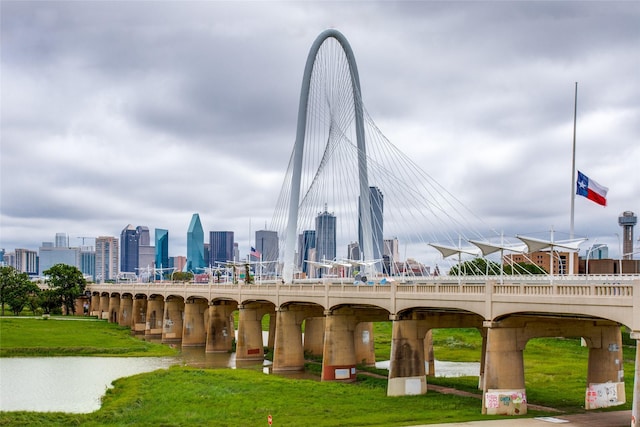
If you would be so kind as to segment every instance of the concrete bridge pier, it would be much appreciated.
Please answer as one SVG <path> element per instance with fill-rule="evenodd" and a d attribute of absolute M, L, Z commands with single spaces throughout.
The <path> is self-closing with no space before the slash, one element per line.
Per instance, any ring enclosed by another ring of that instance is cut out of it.
<path fill-rule="evenodd" d="M 501 327 L 495 322 L 485 322 L 485 326 L 489 328 L 487 332 L 487 344 L 483 382 L 483 401 L 482 414 L 523 415 L 527 413 L 527 406 L 524 373 L 524 365 L 523 352 L 527 339 L 520 334 L 520 328 L 506 327 Z"/>
<path fill-rule="evenodd" d="M 304 370 L 304 353 L 302 341 L 302 333 L 301 326 L 305 316 L 305 313 L 295 307 L 280 307 L 276 312 L 276 326 L 273 363 L 272 368 L 274 372 L 289 371 L 299 371 Z"/>
<path fill-rule="evenodd" d="M 231 352 L 235 336 L 235 332 L 232 314 L 237 308 L 237 304 L 230 301 L 215 301 L 210 304 L 207 322 L 206 345 L 206 353 L 218 353 Z"/>
<path fill-rule="evenodd" d="M 640 332 L 633 331 L 630 335 L 631 338 L 636 340 L 635 370 L 634 371 L 634 383 L 632 401 L 632 408 L 631 427 L 636 427 L 640 426 L 640 350 Z"/>
<path fill-rule="evenodd" d="M 256 303 L 238 305 L 239 312 L 238 333 L 236 347 L 236 360 L 258 360 L 262 361 L 264 358 L 264 347 L 262 335 L 262 318 L 264 311 L 262 304 Z"/>
<path fill-rule="evenodd" d="M 424 344 L 425 366 L 425 372 L 428 377 L 435 377 L 435 358 L 433 346 L 433 333 L 431 329 L 429 329 L 426 334 L 424 338 Z"/>
<path fill-rule="evenodd" d="M 408 319 L 404 320 L 394 320 L 392 327 L 392 341 L 387 396 L 398 396 L 423 394 L 427 392 L 425 365 L 425 338 L 428 329 L 426 323 L 418 320 Z"/>
<path fill-rule="evenodd" d="M 136 295 L 133 300 L 132 305 L 132 323 L 131 328 L 134 333 L 144 333 L 146 328 L 146 319 L 147 301 L 146 297 L 140 295 Z"/>
<path fill-rule="evenodd" d="M 182 339 L 182 333 L 183 329 L 185 304 L 182 298 L 173 296 L 168 296 L 165 301 L 164 308 L 162 335 L 162 343 L 180 342 Z"/>
<path fill-rule="evenodd" d="M 354 348 L 357 362 L 362 365 L 367 366 L 375 366 L 375 350 L 374 345 L 373 322 L 361 322 L 356 325 L 354 333 Z"/>
<path fill-rule="evenodd" d="M 131 327 L 133 321 L 132 316 L 133 300 L 131 294 L 125 294 L 121 296 L 120 301 L 118 315 L 118 323 L 120 326 Z"/>
<path fill-rule="evenodd" d="M 343 313 L 336 311 L 326 311 L 322 370 L 321 381 L 335 381 L 352 382 L 356 380 L 356 366 L 357 362 L 356 357 L 354 339 L 354 332 L 358 323 L 354 314 L 348 311 Z"/>
<path fill-rule="evenodd" d="M 145 336 L 154 337 L 161 337 L 162 335 L 163 322 L 164 304 L 164 299 L 158 295 L 151 295 L 147 301 L 146 319 L 145 332 Z"/>
<path fill-rule="evenodd" d="M 272 368 L 274 372 L 293 371 L 299 371 L 304 370 L 304 351 L 302 329 L 302 323 L 307 319 L 323 319 L 319 317 L 323 312 L 322 308 L 318 306 L 302 306 L 291 305 L 280 307 L 276 312 L 275 320 L 276 327 L 273 363 Z"/>
<path fill-rule="evenodd" d="M 120 309 L 120 295 L 116 294 L 112 294 L 109 298 L 108 315 L 108 321 L 111 323 L 119 323 L 119 316 L 118 316 Z"/>
<path fill-rule="evenodd" d="M 108 320 L 109 319 L 109 315 L 110 295 L 107 293 L 103 293 L 100 298 L 100 306 L 98 312 L 99 310 L 99 318 Z"/>
<path fill-rule="evenodd" d="M 617 325 L 599 326 L 590 336 L 585 337 L 589 350 L 586 397 L 585 402 L 585 410 L 593 409 L 624 404 L 626 400 L 624 381 L 622 346 L 621 328 Z"/>
<path fill-rule="evenodd" d="M 96 316 L 101 319 L 101 313 L 100 309 L 101 305 L 101 298 L 100 294 L 96 293 L 95 293 L 91 295 L 90 306 L 90 315 L 92 316 Z"/>
<path fill-rule="evenodd" d="M 325 317 L 311 317 L 305 319 L 304 332 L 304 340 L 303 349 L 305 353 L 315 356 L 321 357 L 323 353 L 325 322 Z"/>
<path fill-rule="evenodd" d="M 184 308 L 184 322 L 182 334 L 182 347 L 198 347 L 206 345 L 206 339 L 205 316 L 208 310 L 208 300 L 197 298 L 186 300 Z"/>

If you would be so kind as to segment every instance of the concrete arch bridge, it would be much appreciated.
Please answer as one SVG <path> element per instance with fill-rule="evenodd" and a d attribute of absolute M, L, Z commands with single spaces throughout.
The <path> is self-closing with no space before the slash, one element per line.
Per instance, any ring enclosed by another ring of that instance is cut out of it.
<path fill-rule="evenodd" d="M 523 351 L 528 340 L 537 337 L 583 337 L 589 349 L 585 407 L 591 409 L 626 403 L 622 351 L 621 326 L 629 327 L 633 338 L 640 339 L 640 292 L 635 291 L 640 285 L 640 276 L 566 276 L 540 279 L 534 276 L 504 276 L 501 281 L 478 277 L 436 277 L 414 278 L 409 282 L 395 281 L 362 285 L 326 279 L 322 281 L 302 280 L 291 283 L 265 282 L 259 284 L 179 283 L 167 282 L 143 283 L 91 284 L 90 313 L 131 328 L 135 332 L 162 338 L 162 342 L 180 342 L 182 346 L 203 346 L 207 352 L 231 351 L 234 335 L 233 312 L 239 311 L 236 351 L 237 361 L 261 361 L 264 357 L 264 347 L 273 348 L 273 371 L 303 370 L 305 352 L 322 356 L 322 381 L 355 381 L 357 364 L 375 364 L 372 322 L 391 320 L 393 325 L 388 390 L 390 396 L 427 393 L 427 367 L 434 362 L 429 356 L 431 330 L 438 328 L 477 328 L 483 340 L 479 386 L 483 391 L 483 414 L 526 414 L 526 398 Z M 262 339 L 262 319 L 267 313 L 271 317 L 268 343 Z M 638 358 L 636 354 L 636 388 L 640 385 L 637 374 Z M 634 393 L 634 407 L 639 396 Z"/>

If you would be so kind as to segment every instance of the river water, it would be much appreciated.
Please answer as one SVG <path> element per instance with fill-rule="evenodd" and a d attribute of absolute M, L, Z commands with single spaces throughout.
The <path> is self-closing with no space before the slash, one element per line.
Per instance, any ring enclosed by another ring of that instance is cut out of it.
<path fill-rule="evenodd" d="M 182 364 L 200 368 L 215 369 L 236 368 L 235 353 L 206 353 L 203 347 L 182 349 L 180 356 L 172 357 L 42 357 L 20 358 L 0 358 L 0 411 L 17 411 L 21 410 L 44 412 L 90 413 L 100 408 L 102 397 L 115 379 L 160 369 L 165 369 L 173 365 Z M 479 376 L 479 363 L 460 363 L 435 361 L 436 375 L 445 377 L 460 376 Z M 318 378 L 305 373 L 287 373 L 287 377 L 293 375 L 297 378 Z M 270 361 L 263 361 L 262 372 L 269 373 Z M 388 369 L 389 361 L 375 363 L 378 368 Z M 256 362 L 251 363 L 255 370 Z"/>

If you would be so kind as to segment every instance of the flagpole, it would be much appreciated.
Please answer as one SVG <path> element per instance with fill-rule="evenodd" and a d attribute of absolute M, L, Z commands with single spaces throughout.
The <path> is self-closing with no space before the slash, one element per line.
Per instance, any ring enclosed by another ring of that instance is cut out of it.
<path fill-rule="evenodd" d="M 573 137 L 572 152 L 572 165 L 571 188 L 571 198 L 570 221 L 570 239 L 574 239 L 574 220 L 575 198 L 575 187 L 576 177 L 575 179 L 576 169 L 575 160 L 576 154 L 576 133 L 577 111 L 577 90 L 578 82 L 575 82 L 574 109 Z"/>
<path fill-rule="evenodd" d="M 569 236 L 570 240 L 574 240 L 574 211 L 575 207 L 576 181 L 575 175 L 576 171 L 575 159 L 576 155 L 576 133 L 577 111 L 577 90 L 578 82 L 575 82 L 574 109 L 573 139 L 572 150 L 572 166 L 571 199 L 570 226 L 570 234 Z M 572 250 L 568 253 L 570 257 L 569 262 L 569 275 L 574 275 L 574 255 Z"/>

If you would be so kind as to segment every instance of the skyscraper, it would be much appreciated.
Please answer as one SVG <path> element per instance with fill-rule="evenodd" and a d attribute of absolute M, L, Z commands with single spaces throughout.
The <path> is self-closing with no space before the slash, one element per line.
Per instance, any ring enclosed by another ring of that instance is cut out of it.
<path fill-rule="evenodd" d="M 116 280 L 119 272 L 118 270 L 119 260 L 119 242 L 116 237 L 104 236 L 96 237 L 95 268 L 95 279 L 97 283 L 104 283 L 105 281 Z"/>
<path fill-rule="evenodd" d="M 299 267 L 308 277 L 311 270 L 308 261 L 314 261 L 312 254 L 316 246 L 316 230 L 306 230 L 299 236 L 299 240 L 298 244 L 299 248 Z"/>
<path fill-rule="evenodd" d="M 363 254 L 367 257 L 370 256 L 376 260 L 381 260 L 384 252 L 383 229 L 384 196 L 378 187 L 369 187 L 370 205 L 371 213 L 370 220 L 371 220 L 373 252 L 372 254 Z M 360 247 L 362 247 L 363 240 L 362 231 L 362 213 L 359 213 L 359 239 Z"/>
<path fill-rule="evenodd" d="M 217 265 L 217 263 L 223 263 L 234 260 L 234 233 L 230 231 L 211 231 L 209 235 L 210 240 L 209 249 L 209 265 L 213 267 Z"/>
<path fill-rule="evenodd" d="M 120 272 L 130 272 L 137 273 L 139 252 L 138 248 L 139 244 L 139 235 L 137 230 L 130 223 L 122 230 L 120 238 L 121 249 L 120 268 Z"/>
<path fill-rule="evenodd" d="M 95 282 L 95 267 L 96 263 L 95 258 L 95 249 L 91 246 L 80 246 L 80 271 L 86 276 L 91 276 Z"/>
<path fill-rule="evenodd" d="M 204 233 L 198 213 L 194 213 L 191 220 L 187 233 L 187 258 L 186 271 L 190 271 L 196 273 L 202 273 L 201 269 L 205 268 L 204 251 Z"/>
<path fill-rule="evenodd" d="M 334 260 L 336 256 L 336 217 L 327 211 L 327 207 L 325 205 L 325 211 L 321 213 L 317 216 L 315 221 L 316 241 L 316 261 L 327 260 Z"/>
<path fill-rule="evenodd" d="M 140 275 L 144 269 L 148 277 L 153 274 L 153 268 L 155 264 L 155 248 L 150 243 L 150 235 L 149 228 L 145 226 L 136 226 L 136 232 L 138 236 L 138 257 L 136 274 Z"/>
<path fill-rule="evenodd" d="M 169 238 L 168 234 L 168 230 L 155 228 L 155 264 L 156 268 L 169 268 L 169 259 L 168 242 Z"/>
<path fill-rule="evenodd" d="M 263 263 L 261 266 L 261 271 L 265 274 L 275 274 L 279 255 L 279 243 L 277 231 L 265 230 L 258 230 L 255 234 L 255 248 L 261 255 L 261 259 Z"/>
<path fill-rule="evenodd" d="M 76 247 L 72 248 L 65 246 L 58 246 L 54 247 L 48 242 L 43 242 L 42 246 L 39 249 L 39 275 L 43 276 L 45 271 L 57 264 L 63 264 L 75 267 L 80 267 L 80 248 Z M 56 235 L 57 240 L 58 235 Z"/>
<path fill-rule="evenodd" d="M 20 248 L 15 248 L 15 269 L 21 272 L 24 272 L 31 276 L 35 276 L 38 275 L 38 267 L 39 261 L 37 252 L 32 250 Z"/>
<path fill-rule="evenodd" d="M 69 239 L 67 234 L 65 233 L 56 233 L 55 238 L 55 247 L 60 248 L 68 248 L 69 246 Z"/>

